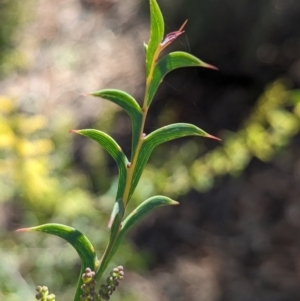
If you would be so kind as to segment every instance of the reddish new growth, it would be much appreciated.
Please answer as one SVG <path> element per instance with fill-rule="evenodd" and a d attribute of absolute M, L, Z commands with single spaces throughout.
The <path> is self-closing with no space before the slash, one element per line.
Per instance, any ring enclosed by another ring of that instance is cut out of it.
<path fill-rule="evenodd" d="M 184 33 L 183 29 L 185 26 L 188 20 L 186 20 L 183 24 L 178 31 L 175 31 L 167 34 L 165 38 L 160 44 L 161 50 L 162 50 L 168 46 L 170 44 L 179 36 Z"/>

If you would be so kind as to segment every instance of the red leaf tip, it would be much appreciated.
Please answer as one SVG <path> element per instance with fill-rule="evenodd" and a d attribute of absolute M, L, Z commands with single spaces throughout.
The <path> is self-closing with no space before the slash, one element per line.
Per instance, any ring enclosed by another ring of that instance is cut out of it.
<path fill-rule="evenodd" d="M 182 25 L 178 31 L 181 32 L 182 32 L 185 26 L 188 21 L 188 18 Z"/>
<path fill-rule="evenodd" d="M 78 133 L 78 130 L 72 129 L 68 131 L 70 132 L 68 133 Z"/>
<path fill-rule="evenodd" d="M 30 228 L 22 228 L 15 230 L 15 232 L 26 232 L 30 231 Z"/>
<path fill-rule="evenodd" d="M 205 67 L 213 70 L 220 70 L 218 68 L 214 66 L 209 64 L 205 64 Z"/>
<path fill-rule="evenodd" d="M 162 50 L 172 43 L 177 37 L 184 33 L 183 29 L 186 24 L 188 20 L 186 20 L 180 28 L 179 30 L 172 32 L 168 33 L 165 38 L 161 43 L 160 45 L 161 49 Z"/>
<path fill-rule="evenodd" d="M 206 137 L 212 139 L 219 141 L 221 141 L 223 140 L 215 136 L 208 134 L 207 133 Z"/>

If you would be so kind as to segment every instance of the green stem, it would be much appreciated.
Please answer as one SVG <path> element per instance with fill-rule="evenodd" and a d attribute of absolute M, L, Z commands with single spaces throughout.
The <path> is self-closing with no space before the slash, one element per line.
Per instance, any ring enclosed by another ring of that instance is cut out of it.
<path fill-rule="evenodd" d="M 148 93 L 154 70 L 160 51 L 160 44 L 155 53 L 151 66 L 150 71 L 146 80 L 146 86 L 144 99 L 142 109 L 142 118 L 141 122 L 139 126 L 139 139 L 136 148 L 132 153 L 134 154 L 131 162 L 127 167 L 127 171 L 126 182 L 123 195 L 121 200 L 117 200 L 122 207 L 122 211 L 119 207 L 119 211 L 114 220 L 109 241 L 101 260 L 99 268 L 96 272 L 95 278 L 97 279 L 101 278 L 113 256 L 117 249 L 115 246 L 115 244 L 118 239 L 120 232 L 121 224 L 123 220 L 126 207 L 128 203 L 131 196 L 130 188 L 132 184 L 133 175 L 134 175 L 139 154 L 141 148 L 143 143 L 143 136 L 145 124 L 149 106 L 148 105 Z"/>
<path fill-rule="evenodd" d="M 116 241 L 117 241 L 119 234 L 120 227 L 124 216 L 125 211 L 124 209 L 123 202 L 121 199 L 117 201 L 119 206 L 118 211 L 115 217 L 111 228 L 111 232 L 109 241 L 105 251 L 100 261 L 100 265 L 98 270 L 96 270 L 95 279 L 100 279 L 107 267 L 113 256 L 115 252 L 112 250 L 116 249 L 114 247 Z"/>

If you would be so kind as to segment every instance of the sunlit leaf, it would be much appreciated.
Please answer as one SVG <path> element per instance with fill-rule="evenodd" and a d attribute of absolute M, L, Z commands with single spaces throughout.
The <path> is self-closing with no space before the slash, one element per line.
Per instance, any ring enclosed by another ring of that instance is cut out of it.
<path fill-rule="evenodd" d="M 120 236 L 123 237 L 129 230 L 132 227 L 146 215 L 156 208 L 161 206 L 168 205 L 178 205 L 179 203 L 165 196 L 155 196 L 148 199 L 139 205 L 134 211 L 130 213 L 122 223 L 122 227 L 120 232 Z"/>
<path fill-rule="evenodd" d="M 160 59 L 156 65 L 154 71 L 151 83 L 148 92 L 148 106 L 150 105 L 155 94 L 157 90 L 165 75 L 173 70 L 184 67 L 204 67 L 213 69 L 217 69 L 214 66 L 207 64 L 200 60 L 196 57 L 188 53 L 179 51 L 177 52 L 173 52 L 168 54 Z"/>
<path fill-rule="evenodd" d="M 145 216 L 153 210 L 161 206 L 170 205 L 176 205 L 179 203 L 167 197 L 163 196 L 155 196 L 148 199 L 138 206 L 134 211 L 129 214 L 123 222 L 122 221 L 121 227 L 119 230 L 119 234 L 111 252 L 113 256 L 117 250 L 119 246 L 127 232 Z"/>
<path fill-rule="evenodd" d="M 154 131 L 144 138 L 143 144 L 142 144 L 137 161 L 136 168 L 132 181 L 132 184 L 130 189 L 129 198 L 131 197 L 137 185 L 145 165 L 147 162 L 154 148 L 160 144 L 179 138 L 187 136 L 201 136 L 218 140 L 220 139 L 209 134 L 194 125 L 190 124 L 182 123 L 177 123 L 166 126 Z"/>
<path fill-rule="evenodd" d="M 132 127 L 132 152 L 134 153 L 136 146 L 138 142 L 140 131 L 140 126 L 142 118 L 142 114 L 141 109 L 139 105 L 133 97 L 127 93 L 123 91 L 114 89 L 106 89 L 98 91 L 89 94 L 91 95 L 105 99 L 110 101 L 120 106 L 127 112 L 131 119 Z"/>
<path fill-rule="evenodd" d="M 126 166 L 128 162 L 127 158 L 121 148 L 113 138 L 104 132 L 93 129 L 84 129 L 82 130 L 71 130 L 71 132 L 77 133 L 84 136 L 88 137 L 94 140 L 104 147 L 117 163 L 119 170 L 119 178 L 117 198 L 121 198 L 123 194 L 125 186 L 126 180 Z"/>
<path fill-rule="evenodd" d="M 42 232 L 54 235 L 60 237 L 64 239 L 68 242 L 74 247 L 81 259 L 84 267 L 89 267 L 93 269 L 97 263 L 97 259 L 96 254 L 94 248 L 91 243 L 86 236 L 79 231 L 74 228 L 65 225 L 53 223 L 46 224 L 34 227 L 18 229 L 17 232 L 31 232 L 33 231 L 38 232 Z"/>
<path fill-rule="evenodd" d="M 81 269 L 81 273 L 78 281 L 76 293 L 74 300 L 79 300 L 81 290 L 80 289 L 82 282 L 81 276 L 84 270 L 89 267 L 93 270 L 96 270 L 98 266 L 98 260 L 94 248 L 91 243 L 86 236 L 79 231 L 74 228 L 60 224 L 50 223 L 34 227 L 18 229 L 17 232 L 32 232 L 30 231 L 42 232 L 54 235 L 60 237 L 64 239 L 72 245 L 77 252 L 81 260 L 82 264 Z"/>
<path fill-rule="evenodd" d="M 156 51 L 158 48 L 160 43 L 163 39 L 164 35 L 164 20 L 161 12 L 156 0 L 150 0 L 150 36 L 148 45 L 147 49 L 146 62 L 146 68 L 147 76 L 148 76 Z"/>

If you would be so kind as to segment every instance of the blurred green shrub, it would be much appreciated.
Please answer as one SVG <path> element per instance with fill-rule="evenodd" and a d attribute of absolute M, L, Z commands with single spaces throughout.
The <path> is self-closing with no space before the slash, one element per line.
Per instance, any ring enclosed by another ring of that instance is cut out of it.
<path fill-rule="evenodd" d="M 164 161 L 160 167 L 156 163 L 155 158 L 149 163 L 144 172 L 141 182 L 136 191 L 135 198 L 144 198 L 154 193 L 152 192 L 170 195 L 174 197 L 185 194 L 192 188 L 202 192 L 206 191 L 212 187 L 216 177 L 228 174 L 235 176 L 239 175 L 247 166 L 253 157 L 257 158 L 264 162 L 270 161 L 278 151 L 288 144 L 293 136 L 299 133 L 300 121 L 300 105 L 296 99 L 300 95 L 294 92 L 288 91 L 283 81 L 276 81 L 269 85 L 259 99 L 251 114 L 238 131 L 234 133 L 226 131 L 218 135 L 223 141 L 215 150 L 201 155 L 203 152 L 203 147 L 191 139 L 185 143 L 180 147 L 180 151 L 174 151 L 167 147 L 161 147 L 159 151 L 160 162 Z M 166 153 L 169 159 L 164 160 Z"/>
<path fill-rule="evenodd" d="M 8 73 L 14 69 L 15 67 L 19 67 L 23 65 L 23 57 L 18 49 L 15 48 L 16 42 L 17 33 L 20 26 L 24 25 L 29 15 L 29 4 L 33 2 L 29 0 L 25 1 L 19 0 L 0 0 L 0 76 Z"/>
<path fill-rule="evenodd" d="M 55 165 L 55 157 L 50 157 L 54 147 L 52 140 L 46 137 L 46 132 L 47 120 L 45 116 L 39 115 L 32 116 L 19 112 L 15 107 L 12 100 L 1 96 L 0 101 L 0 134 L 1 138 L 0 145 L 0 202 L 9 201 L 15 199 L 22 199 L 22 207 L 35 213 L 38 218 L 59 213 L 69 217 L 75 216 L 86 212 L 91 204 L 91 198 L 87 191 L 79 190 L 76 188 L 69 189 L 67 182 L 71 180 L 57 175 L 53 169 Z"/>
<path fill-rule="evenodd" d="M 103 205 L 98 196 L 92 194 L 89 190 L 89 179 L 81 172 L 73 167 L 70 153 L 72 136 L 67 134 L 71 124 L 64 115 L 65 120 L 56 120 L 55 128 L 50 132 L 59 133 L 49 139 L 50 127 L 47 117 L 40 115 L 29 115 L 20 111 L 15 105 L 13 100 L 0 95 L 0 246 L 0 300 L 15 301 L 34 300 L 34 288 L 41 280 L 67 300 L 74 295 L 74 280 L 77 279 L 80 267 L 76 252 L 61 239 L 51 236 L 41 235 L 37 248 L 36 236 L 14 234 L 13 230 L 22 225 L 29 225 L 41 223 L 45 221 L 67 223 L 88 234 L 91 240 L 96 247 L 103 251 L 108 237 L 107 225 L 114 200 L 113 195 L 114 185 L 100 199 L 106 201 Z M 139 268 L 145 264 L 141 256 L 135 255 L 129 244 L 125 243 L 112 264 L 126 263 L 133 268 Z M 97 156 L 102 169 L 105 174 L 107 167 L 102 161 L 101 149 Z M 39 248 L 45 249 L 42 253 Z"/>
<path fill-rule="evenodd" d="M 296 107 L 291 108 L 291 97 L 283 82 L 277 81 L 267 87 L 263 95 L 258 99 L 257 103 L 248 119 L 236 133 L 226 132 L 223 135 L 223 145 L 212 152 L 195 161 L 192 166 L 191 172 L 193 187 L 199 190 L 204 190 L 209 189 L 212 185 L 214 177 L 226 174 L 237 175 L 242 172 L 253 157 L 255 157 L 264 162 L 270 161 L 278 151 L 289 143 L 292 137 L 299 132 L 300 121 L 296 111 Z"/>

